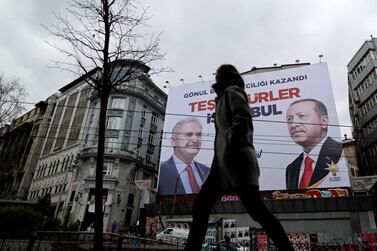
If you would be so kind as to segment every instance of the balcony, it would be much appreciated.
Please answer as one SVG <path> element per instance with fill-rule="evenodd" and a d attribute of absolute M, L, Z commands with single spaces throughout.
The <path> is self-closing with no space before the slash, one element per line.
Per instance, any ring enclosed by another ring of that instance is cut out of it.
<path fill-rule="evenodd" d="M 155 107 L 160 109 L 160 112 L 165 112 L 165 102 L 161 102 L 161 101 L 157 99 L 148 92 L 145 91 L 145 89 L 139 87 L 127 85 L 119 85 L 118 88 L 119 91 L 124 91 L 124 92 L 139 96 L 148 102 Z"/>
<path fill-rule="evenodd" d="M 355 90 L 357 87 L 362 81 L 373 69 L 377 67 L 377 59 L 374 59 L 370 60 L 366 66 L 367 67 L 364 67 L 360 74 L 351 82 L 351 87 Z"/>
<path fill-rule="evenodd" d="M 374 143 L 377 141 L 377 130 L 375 127 L 372 132 L 368 135 L 369 136 L 362 139 L 362 143 L 364 147 L 369 147 Z"/>
<path fill-rule="evenodd" d="M 109 157 L 125 158 L 128 159 L 135 160 L 138 158 L 137 157 L 135 153 L 136 152 L 120 150 L 119 148 L 105 148 L 105 155 Z M 80 155 L 85 158 L 86 157 L 96 157 L 97 155 L 97 147 L 88 147 L 81 150 Z"/>
<path fill-rule="evenodd" d="M 377 111 L 376 107 L 373 107 L 372 109 L 367 112 L 367 113 L 362 116 L 361 117 L 359 122 L 361 127 L 363 127 L 368 123 L 376 116 L 377 116 Z"/>
<path fill-rule="evenodd" d="M 106 129 L 105 133 L 105 137 L 108 138 L 118 138 L 119 136 L 120 131 L 119 130 L 111 129 Z"/>
<path fill-rule="evenodd" d="M 110 108 L 107 110 L 107 116 L 122 116 L 123 114 L 123 110 L 120 109 Z"/>
<path fill-rule="evenodd" d="M 375 79 L 371 85 L 363 92 L 360 96 L 359 104 L 362 104 L 377 91 L 377 79 Z"/>

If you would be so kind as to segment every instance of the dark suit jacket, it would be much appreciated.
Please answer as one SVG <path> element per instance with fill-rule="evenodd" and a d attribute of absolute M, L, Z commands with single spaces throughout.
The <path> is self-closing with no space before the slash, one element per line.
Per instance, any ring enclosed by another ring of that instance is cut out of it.
<path fill-rule="evenodd" d="M 341 156 L 343 148 L 341 143 L 334 140 L 329 136 L 324 142 L 319 154 L 313 173 L 313 175 L 310 182 L 310 186 L 314 184 L 324 178 L 329 172 L 326 168 L 330 167 L 326 164 L 337 163 Z M 301 164 L 303 160 L 303 152 L 290 164 L 287 166 L 286 173 L 286 189 L 298 189 L 300 174 L 300 170 Z"/>
<path fill-rule="evenodd" d="M 175 164 L 173 156 L 167 160 L 161 163 L 159 176 L 158 193 L 161 195 L 169 195 L 182 194 L 186 194 L 183 184 L 181 180 Z M 196 167 L 202 180 L 204 180 L 208 173 L 210 169 L 206 166 L 195 161 L 193 162 Z"/>

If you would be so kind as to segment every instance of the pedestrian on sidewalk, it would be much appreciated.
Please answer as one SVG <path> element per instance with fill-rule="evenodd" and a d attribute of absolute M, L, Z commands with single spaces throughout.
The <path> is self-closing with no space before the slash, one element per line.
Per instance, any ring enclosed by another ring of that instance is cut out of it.
<path fill-rule="evenodd" d="M 114 221 L 111 225 L 111 232 L 114 233 L 115 233 L 116 229 L 118 225 L 115 219 Z"/>
<path fill-rule="evenodd" d="M 233 65 L 226 64 L 220 66 L 216 73 L 216 83 L 212 86 L 217 95 L 215 100 L 216 104 L 215 123 L 216 133 L 214 147 L 214 156 L 211 168 L 208 176 L 204 182 L 193 206 L 193 220 L 187 243 L 185 249 L 187 251 L 200 251 L 208 225 L 209 213 L 211 209 L 222 194 L 230 192 L 238 194 L 248 213 L 255 221 L 259 222 L 271 238 L 276 246 L 283 251 L 292 251 L 294 250 L 283 228 L 278 220 L 267 210 L 259 193 L 259 184 L 258 180 L 260 171 L 253 144 L 253 129 L 252 118 L 248 101 L 247 96 L 244 90 L 245 86 L 243 79 L 237 70 Z"/>

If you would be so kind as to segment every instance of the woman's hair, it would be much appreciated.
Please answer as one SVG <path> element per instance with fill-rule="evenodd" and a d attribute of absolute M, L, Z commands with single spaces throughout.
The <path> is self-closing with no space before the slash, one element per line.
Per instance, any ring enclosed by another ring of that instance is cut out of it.
<path fill-rule="evenodd" d="M 225 83 L 230 82 L 235 83 L 240 87 L 243 89 L 245 88 L 245 85 L 243 80 L 240 74 L 236 68 L 232 65 L 228 64 L 223 64 L 217 69 L 216 76 L 216 82 L 219 83 Z"/>

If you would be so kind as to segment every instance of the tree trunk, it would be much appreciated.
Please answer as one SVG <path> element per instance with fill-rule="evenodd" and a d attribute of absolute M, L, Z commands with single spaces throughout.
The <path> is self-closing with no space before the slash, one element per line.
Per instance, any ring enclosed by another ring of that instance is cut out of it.
<path fill-rule="evenodd" d="M 100 95 L 100 99 L 101 101 L 100 108 L 99 129 L 98 136 L 97 159 L 96 168 L 95 193 L 95 223 L 94 246 L 94 250 L 99 251 L 103 250 L 103 203 L 102 199 L 103 193 L 103 174 L 104 152 L 105 141 L 106 121 L 106 117 L 108 101 L 109 93 L 108 88 L 104 88 Z"/>
<path fill-rule="evenodd" d="M 109 8 L 108 0 L 102 0 L 102 7 L 104 12 L 103 17 L 105 32 L 105 37 L 103 52 L 103 63 L 102 88 L 99 88 L 98 94 L 99 94 L 101 101 L 100 108 L 99 131 L 97 154 L 96 178 L 95 197 L 95 230 L 94 251 L 101 251 L 103 248 L 103 208 L 102 202 L 103 180 L 104 147 L 105 143 L 106 117 L 108 101 L 111 89 L 108 53 L 110 40 Z"/>

